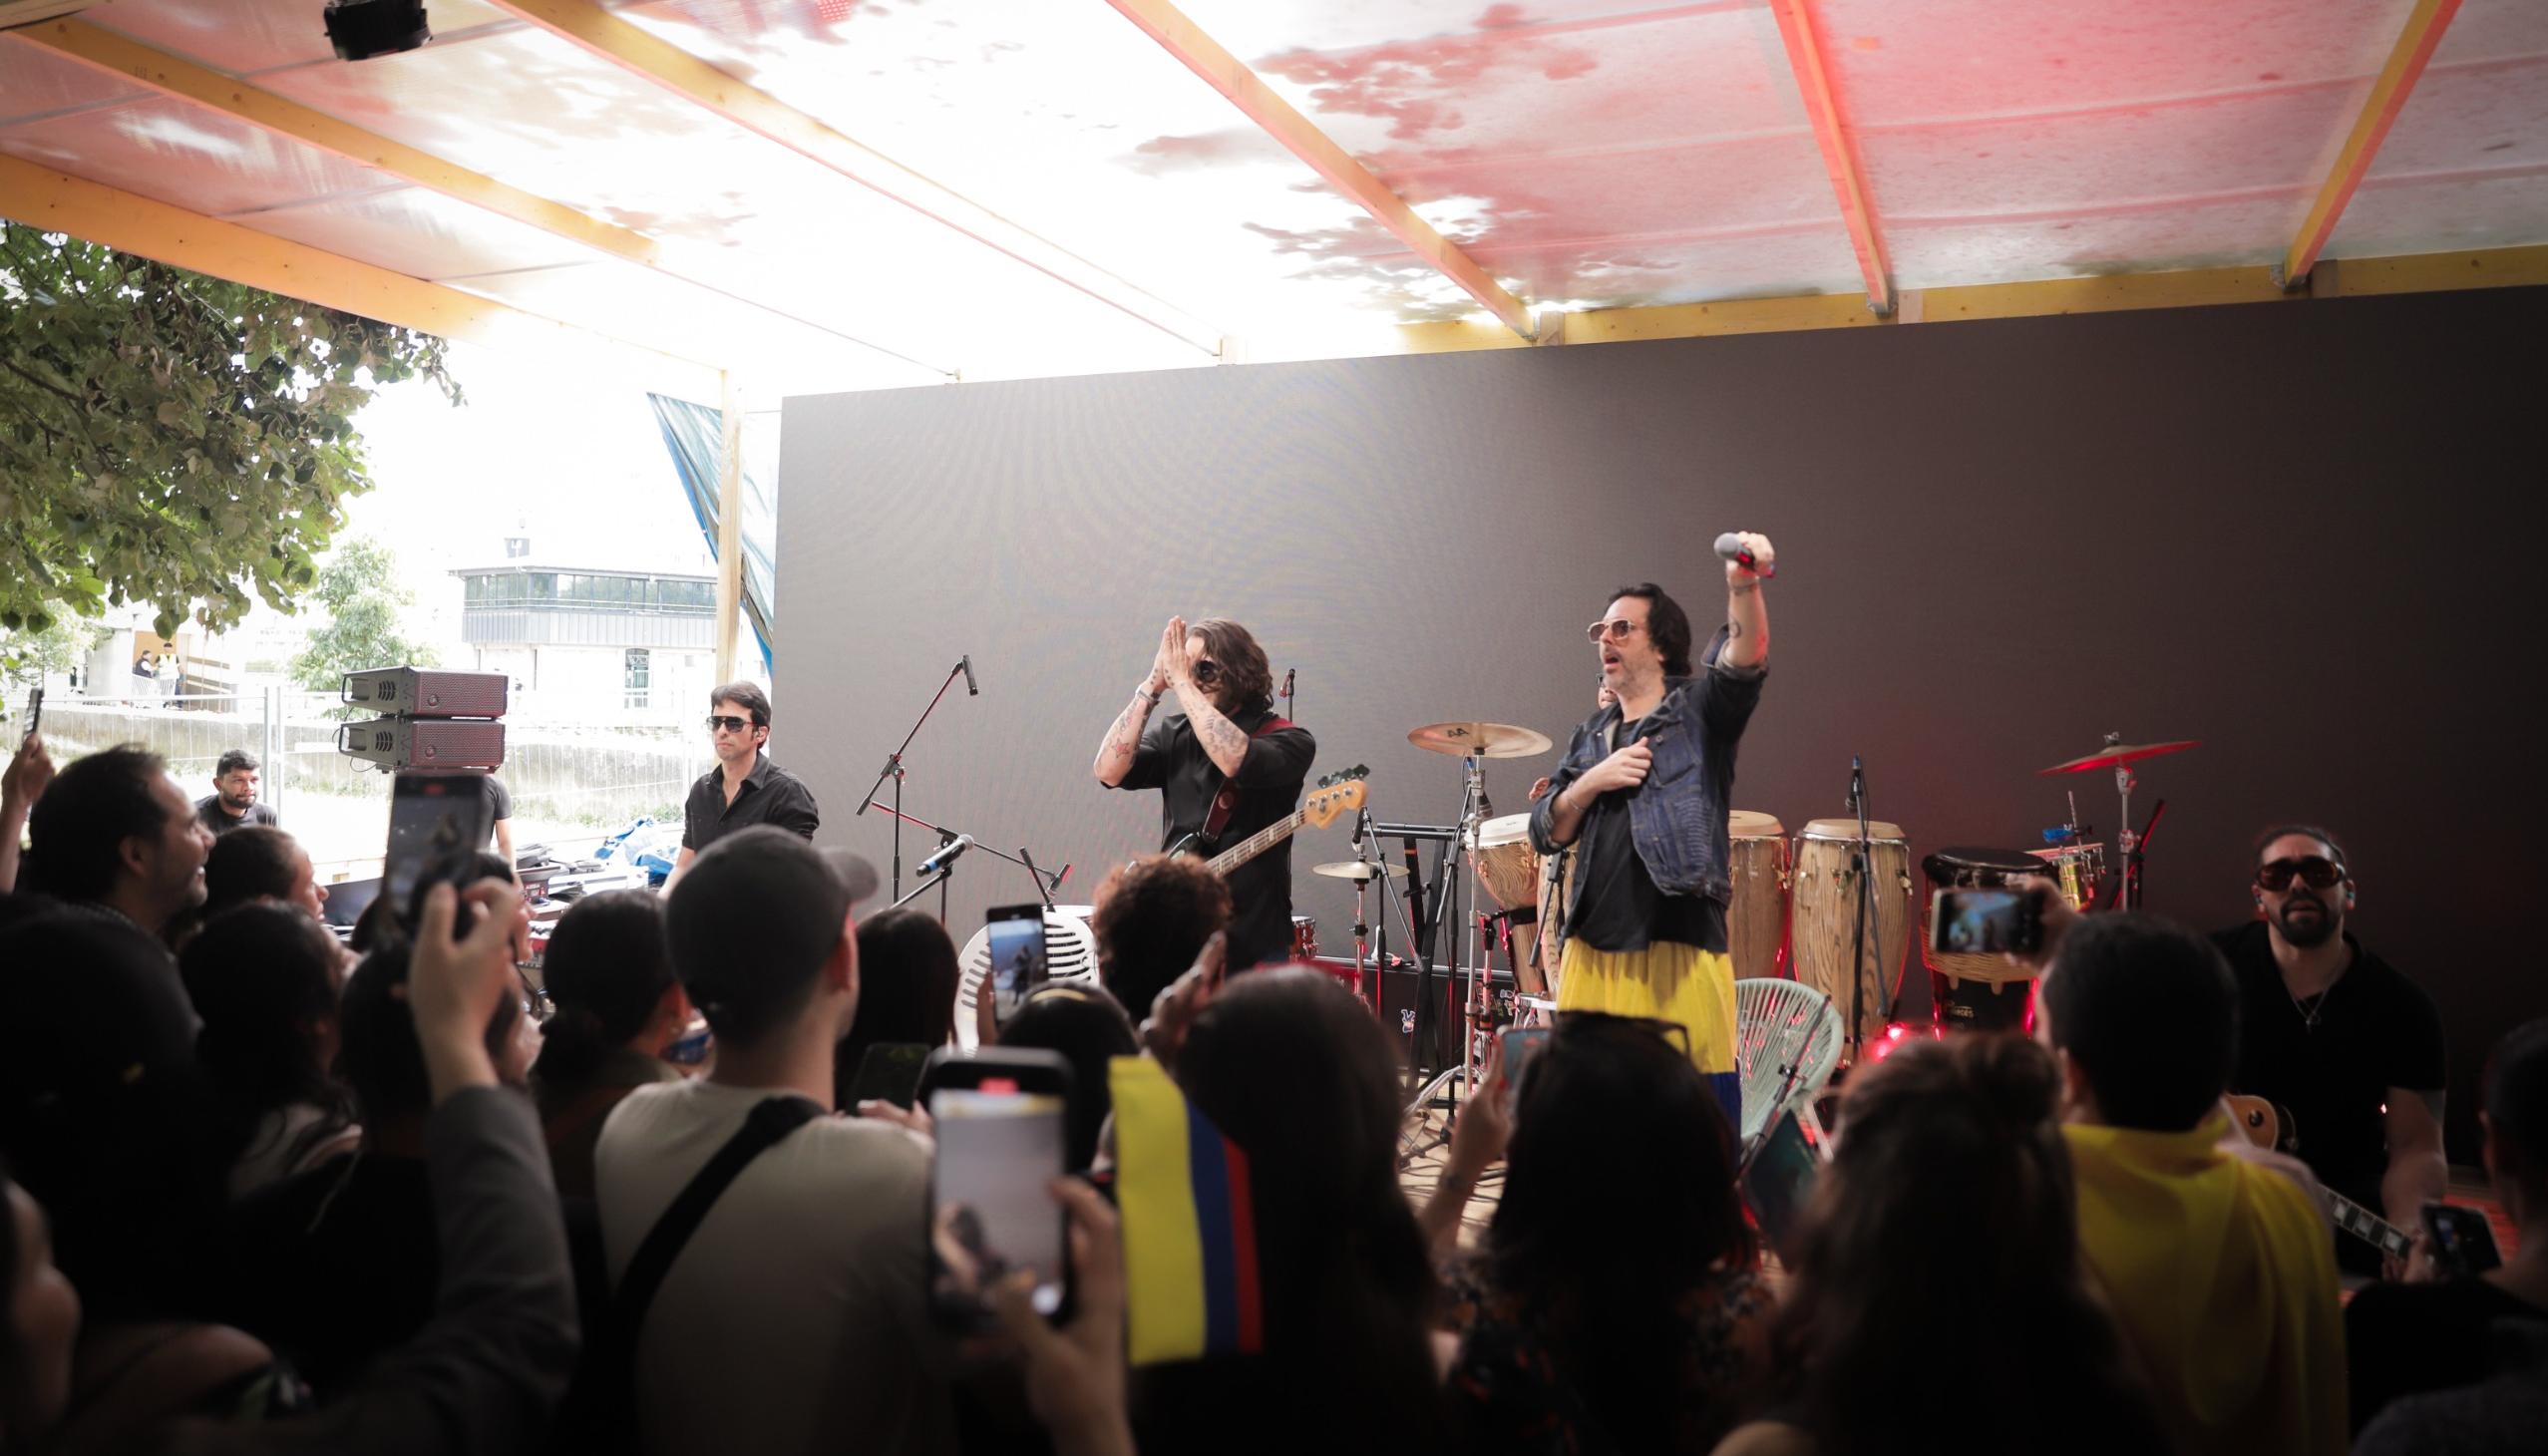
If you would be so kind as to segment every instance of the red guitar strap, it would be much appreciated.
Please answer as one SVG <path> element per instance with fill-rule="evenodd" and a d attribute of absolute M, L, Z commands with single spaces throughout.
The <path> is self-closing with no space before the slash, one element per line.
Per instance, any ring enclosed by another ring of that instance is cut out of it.
<path fill-rule="evenodd" d="M 1205 842 L 1216 847 L 1236 807 L 1240 794 L 1239 786 L 1234 782 L 1227 782 L 1216 796 L 1202 831 L 1202 837 Z M 1269 719 L 1250 735 L 1253 740 L 1276 730 L 1294 727 L 1290 722 L 1277 716 Z"/>

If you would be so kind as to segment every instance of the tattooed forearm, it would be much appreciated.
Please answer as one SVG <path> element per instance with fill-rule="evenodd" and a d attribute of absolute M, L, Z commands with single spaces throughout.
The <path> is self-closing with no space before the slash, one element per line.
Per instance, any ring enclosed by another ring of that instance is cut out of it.
<path fill-rule="evenodd" d="M 1225 776 L 1235 776 L 1244 761 L 1248 746 L 1248 736 L 1211 704 L 1187 702 L 1189 721 L 1208 757 Z"/>
<path fill-rule="evenodd" d="M 1138 692 L 1110 727 L 1101 742 L 1094 766 L 1095 777 L 1110 787 L 1120 781 L 1130 768 L 1153 703 L 1147 692 Z"/>

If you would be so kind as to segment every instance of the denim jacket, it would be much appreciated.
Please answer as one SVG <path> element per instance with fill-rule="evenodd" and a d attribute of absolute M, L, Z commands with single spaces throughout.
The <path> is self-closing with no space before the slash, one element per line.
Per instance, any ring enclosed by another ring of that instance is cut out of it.
<path fill-rule="evenodd" d="M 1719 662 L 1695 677 L 1668 677 L 1662 702 L 1644 719 L 1638 740 L 1650 745 L 1653 765 L 1645 782 L 1628 794 L 1633 844 L 1656 888 L 1665 895 L 1701 894 L 1723 905 L 1730 901 L 1728 818 L 1736 745 L 1757 702 L 1767 667 L 1743 668 Z M 1611 754 L 1610 735 L 1623 716 L 1616 705 L 1603 709 L 1576 730 L 1564 762 L 1552 776 L 1550 790 L 1533 807 L 1530 837 L 1543 856 L 1559 849 L 1551 834 L 1557 796 Z M 1566 896 L 1570 915 L 1588 867 L 1578 865 Z"/>

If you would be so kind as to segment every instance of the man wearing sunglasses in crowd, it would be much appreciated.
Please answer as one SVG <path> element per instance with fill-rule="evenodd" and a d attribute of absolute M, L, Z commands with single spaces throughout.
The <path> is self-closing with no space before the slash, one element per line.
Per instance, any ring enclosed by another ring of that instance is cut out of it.
<path fill-rule="evenodd" d="M 2448 1180 L 2442 1138 L 2446 1051 L 2438 1015 L 2429 995 L 2346 931 L 2357 894 L 2346 853 L 2328 830 L 2289 825 L 2260 838 L 2252 892 L 2257 919 L 2213 937 L 2237 973 L 2241 994 L 2240 1052 L 2234 1091 L 2272 1101 L 2291 1115 L 2296 1152 L 2329 1188 L 2412 1232 L 2425 1202 L 2443 1199 Z M 2379 1253 L 2366 1242 L 2349 1236 L 2338 1238 L 2339 1264 L 2353 1274 L 2379 1274 Z"/>
<path fill-rule="evenodd" d="M 1164 630 L 1149 674 L 1104 736 L 1092 769 L 1107 788 L 1161 790 L 1164 847 L 1209 855 L 1231 847 L 1292 813 L 1316 750 L 1311 734 L 1274 714 L 1272 667 L 1249 629 L 1228 619 L 1173 617 Z M 1228 965 L 1237 970 L 1288 957 L 1291 940 L 1289 840 L 1229 872 Z M 1151 723 L 1152 712 L 1172 690 L 1179 710 Z"/>
<path fill-rule="evenodd" d="M 768 695 L 753 682 L 736 682 L 713 689 L 707 723 L 718 765 L 692 784 L 685 804 L 682 846 L 666 888 L 678 882 L 698 853 L 726 835 L 753 825 L 773 824 L 811 840 L 819 826 L 819 812 L 813 795 L 802 782 L 771 761 L 764 751 L 773 717 Z"/>
<path fill-rule="evenodd" d="M 1740 1126 L 1733 966 L 1728 952 L 1726 907 L 1731 898 L 1729 820 L 1735 748 L 1760 698 L 1769 642 L 1762 581 L 1774 571 L 1774 552 L 1766 537 L 1741 533 L 1739 557 L 1725 560 L 1726 623 L 1692 664 L 1693 632 L 1684 609 L 1651 581 L 1622 587 L 1587 633 L 1600 659 L 1604 687 L 1617 698 L 1577 729 L 1565 759 L 1532 810 L 1532 842 L 1543 856 L 1577 846 L 1564 902 L 1557 1009 L 1654 1018 L 1686 1028 L 1690 1058 L 1709 1081 L 1732 1127 Z"/>

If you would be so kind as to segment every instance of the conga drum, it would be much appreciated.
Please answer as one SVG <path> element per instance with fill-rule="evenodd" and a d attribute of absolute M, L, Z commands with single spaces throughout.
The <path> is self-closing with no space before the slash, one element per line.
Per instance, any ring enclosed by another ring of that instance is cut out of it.
<path fill-rule="evenodd" d="M 1933 992 L 1933 1022 L 1943 1030 L 2029 1030 L 2035 974 L 2001 954 L 1941 951 L 1930 948 L 1931 935 L 1923 932 L 1921 942 Z M 1950 889 L 1999 889 L 2021 885 L 2032 879 L 2057 879 L 2056 868 L 2030 852 L 1958 846 L 1937 851 L 1923 858 L 1923 869 L 1932 892 Z"/>
<path fill-rule="evenodd" d="M 1786 831 L 1774 816 L 1752 811 L 1729 811 L 1729 871 L 1733 889 L 1727 914 L 1729 952 L 1737 978 L 1769 978 L 1779 976 L 1787 948 L 1790 860 Z"/>
<path fill-rule="evenodd" d="M 1868 824 L 1870 869 L 1874 893 L 1855 976 L 1857 1020 L 1852 1030 L 1853 988 L 1852 948 L 1857 934 L 1859 886 L 1852 867 L 1859 827 L 1855 818 L 1812 820 L 1798 837 L 1793 870 L 1792 962 L 1797 980 L 1829 996 L 1846 1035 L 1862 1043 L 1880 1036 L 1899 988 L 1908 953 L 1912 896 L 1908 841 L 1900 827 L 1879 821 Z"/>
<path fill-rule="evenodd" d="M 1529 839 L 1529 812 L 1489 819 L 1481 823 L 1468 847 L 1471 866 L 1479 886 L 1514 929 L 1511 944 L 1518 985 L 1527 992 L 1538 993 L 1544 988 L 1531 961 L 1540 936 L 1538 928 L 1524 929 L 1538 918 L 1543 881 L 1541 862 Z"/>

